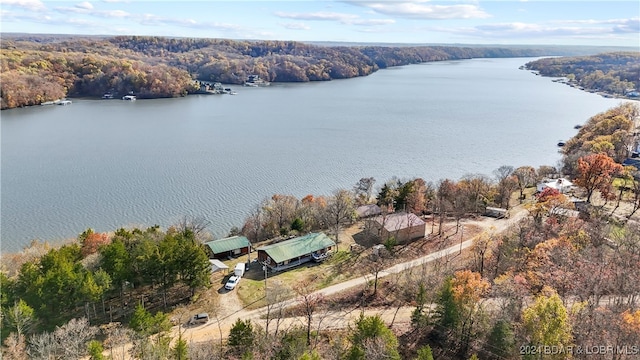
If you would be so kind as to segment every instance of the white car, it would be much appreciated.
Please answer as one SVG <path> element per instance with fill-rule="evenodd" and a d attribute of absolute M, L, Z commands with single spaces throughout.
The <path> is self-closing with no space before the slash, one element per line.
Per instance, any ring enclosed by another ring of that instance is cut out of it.
<path fill-rule="evenodd" d="M 225 289 L 229 290 L 233 290 L 236 286 L 238 283 L 240 279 L 240 277 L 234 275 L 230 277 L 225 285 Z"/>

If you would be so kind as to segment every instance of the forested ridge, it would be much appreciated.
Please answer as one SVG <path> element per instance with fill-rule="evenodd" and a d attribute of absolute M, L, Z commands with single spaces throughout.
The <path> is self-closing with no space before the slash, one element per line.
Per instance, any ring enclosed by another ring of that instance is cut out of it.
<path fill-rule="evenodd" d="M 624 95 L 632 89 L 640 89 L 640 52 L 613 52 L 589 56 L 583 56 L 552 58 L 546 58 L 527 63 L 526 68 L 540 72 L 541 76 L 564 77 L 587 90 L 600 91 L 615 95 Z"/>
<path fill-rule="evenodd" d="M 35 105 L 69 96 L 98 96 L 111 91 L 116 97 L 132 93 L 141 98 L 178 97 L 196 91 L 193 79 L 241 85 L 252 73 L 269 82 L 296 82 L 317 81 L 364 76 L 388 67 L 432 61 L 493 57 L 541 56 L 547 54 L 544 49 L 432 46 L 401 47 L 383 46 L 322 46 L 290 41 L 243 41 L 220 39 L 172 38 L 142 36 L 84 37 L 31 35 L 3 38 L 0 52 L 2 109 Z"/>

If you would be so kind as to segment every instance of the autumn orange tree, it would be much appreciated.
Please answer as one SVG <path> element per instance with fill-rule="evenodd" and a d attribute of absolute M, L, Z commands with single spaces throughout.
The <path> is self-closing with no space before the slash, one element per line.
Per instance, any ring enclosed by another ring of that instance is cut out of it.
<path fill-rule="evenodd" d="M 608 200 L 615 196 L 613 193 L 612 182 L 614 176 L 623 170 L 622 165 L 615 163 L 614 160 L 605 154 L 602 153 L 598 154 L 593 154 L 582 157 L 578 159 L 578 176 L 575 180 L 575 184 L 584 188 L 587 192 L 587 202 L 590 202 L 594 191 L 598 190 L 603 198 Z"/>
<path fill-rule="evenodd" d="M 477 273 L 469 270 L 456 271 L 454 276 L 445 280 L 437 296 L 434 323 L 435 337 L 447 343 L 447 347 L 462 356 L 466 356 L 471 348 L 473 341 L 480 337 L 483 313 L 480 303 L 481 299 L 489 290 L 490 284 Z"/>

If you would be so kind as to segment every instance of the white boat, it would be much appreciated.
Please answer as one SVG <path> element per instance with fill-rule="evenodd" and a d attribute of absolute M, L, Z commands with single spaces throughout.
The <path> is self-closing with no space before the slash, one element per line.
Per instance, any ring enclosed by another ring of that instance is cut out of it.
<path fill-rule="evenodd" d="M 122 100 L 134 101 L 136 100 L 136 96 L 134 95 L 126 95 L 122 97 Z"/>
<path fill-rule="evenodd" d="M 68 100 L 63 100 L 59 102 L 57 102 L 57 105 L 62 105 L 64 106 L 73 104 L 72 103 L 72 101 Z"/>

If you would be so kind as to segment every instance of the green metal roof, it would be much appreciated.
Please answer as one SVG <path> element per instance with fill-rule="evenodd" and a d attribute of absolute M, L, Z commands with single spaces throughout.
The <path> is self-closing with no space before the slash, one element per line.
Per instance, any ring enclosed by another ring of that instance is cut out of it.
<path fill-rule="evenodd" d="M 242 236 L 234 236 L 232 237 L 214 240 L 205 243 L 212 251 L 215 255 L 216 254 L 222 253 L 250 246 L 250 242 L 246 237 Z"/>
<path fill-rule="evenodd" d="M 281 242 L 261 247 L 256 250 L 260 251 L 264 251 L 277 263 L 296 258 L 329 247 L 336 246 L 335 242 L 323 233 L 310 233 L 310 234 Z"/>

